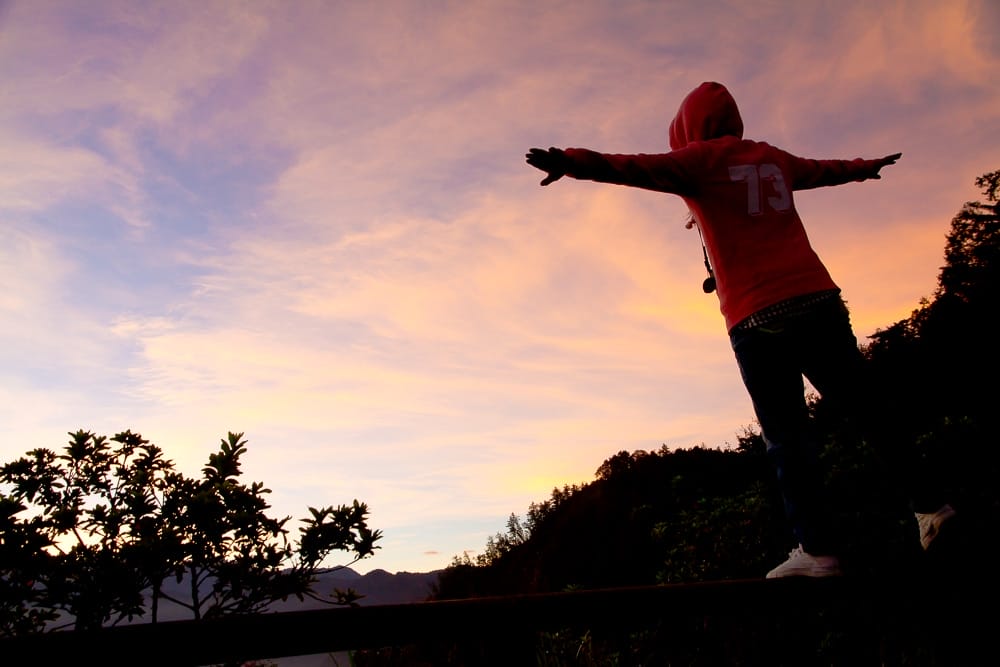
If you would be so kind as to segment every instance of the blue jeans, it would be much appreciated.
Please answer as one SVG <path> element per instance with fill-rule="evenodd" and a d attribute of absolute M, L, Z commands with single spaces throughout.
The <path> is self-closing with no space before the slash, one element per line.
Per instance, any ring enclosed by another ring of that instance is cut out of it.
<path fill-rule="evenodd" d="M 793 533 L 806 551 L 817 555 L 835 553 L 837 547 L 830 507 L 819 463 L 817 440 L 811 430 L 803 377 L 807 378 L 826 403 L 847 415 L 865 413 L 871 404 L 866 398 L 865 361 L 852 328 L 847 308 L 841 299 L 835 298 L 796 314 L 784 316 L 776 321 L 743 330 L 736 327 L 729 336 L 744 383 L 749 393 L 767 448 L 768 455 L 774 465 L 787 516 Z"/>

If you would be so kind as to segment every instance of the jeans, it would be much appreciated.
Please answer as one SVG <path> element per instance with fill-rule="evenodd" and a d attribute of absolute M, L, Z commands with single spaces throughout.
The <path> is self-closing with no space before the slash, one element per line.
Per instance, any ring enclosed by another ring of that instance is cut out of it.
<path fill-rule="evenodd" d="M 865 361 L 852 328 L 847 308 L 841 299 L 835 298 L 804 310 L 749 329 L 733 328 L 730 339 L 744 383 L 749 393 L 767 448 L 768 455 L 775 468 L 787 518 L 793 533 L 806 552 L 818 555 L 834 553 L 838 547 L 819 462 L 817 441 L 811 430 L 803 377 L 807 378 L 826 403 L 847 415 L 867 413 L 871 406 L 866 396 Z"/>

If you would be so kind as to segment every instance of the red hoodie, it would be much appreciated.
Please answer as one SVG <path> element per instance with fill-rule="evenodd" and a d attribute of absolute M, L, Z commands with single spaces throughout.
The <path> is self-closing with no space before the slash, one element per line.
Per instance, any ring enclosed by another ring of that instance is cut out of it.
<path fill-rule="evenodd" d="M 723 85 L 707 81 L 686 96 L 670 126 L 670 152 L 661 154 L 603 154 L 580 148 L 565 149 L 570 177 L 631 186 L 681 195 L 701 229 L 717 284 L 717 291 L 727 330 L 755 312 L 790 298 L 838 287 L 811 246 L 793 201 L 792 191 L 865 180 L 879 173 L 876 160 L 817 160 L 798 157 L 766 143 L 743 139 L 743 124 L 735 100 Z"/>

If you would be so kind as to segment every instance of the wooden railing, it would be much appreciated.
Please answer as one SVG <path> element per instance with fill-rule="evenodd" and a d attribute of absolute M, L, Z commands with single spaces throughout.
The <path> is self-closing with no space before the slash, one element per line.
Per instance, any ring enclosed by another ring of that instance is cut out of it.
<path fill-rule="evenodd" d="M 723 614 L 805 613 L 844 604 L 864 609 L 879 600 L 891 600 L 894 608 L 905 610 L 917 601 L 907 583 L 879 584 L 835 578 L 825 579 L 742 580 L 512 596 L 263 614 L 206 621 L 181 621 L 127 625 L 90 632 L 54 632 L 0 641 L 0 665 L 14 665 L 197 666 L 444 641 L 497 641 L 509 646 L 521 638 L 530 641 L 538 632 L 570 627 L 625 628 L 658 617 L 664 619 Z"/>

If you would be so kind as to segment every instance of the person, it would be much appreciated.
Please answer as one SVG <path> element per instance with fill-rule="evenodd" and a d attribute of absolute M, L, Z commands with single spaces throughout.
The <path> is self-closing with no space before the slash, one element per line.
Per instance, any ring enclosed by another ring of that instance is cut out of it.
<path fill-rule="evenodd" d="M 794 204 L 793 191 L 881 178 L 880 169 L 896 163 L 901 152 L 876 159 L 806 159 L 764 142 L 746 139 L 739 109 L 728 89 L 718 82 L 703 82 L 684 98 L 669 127 L 670 152 L 655 154 L 606 154 L 583 148 L 531 148 L 526 155 L 526 163 L 547 173 L 540 185 L 547 186 L 563 177 L 629 186 L 681 196 L 690 211 L 689 227 L 696 225 L 701 236 L 710 279 L 703 285 L 706 292 L 715 291 L 743 382 L 749 394 L 782 495 L 785 514 L 797 544 L 786 561 L 767 573 L 767 579 L 794 576 L 824 577 L 842 574 L 840 547 L 814 441 L 809 434 L 809 414 L 802 377 L 807 378 L 823 399 L 846 413 L 864 413 L 865 365 L 840 289 L 813 248 Z M 955 510 L 930 491 L 924 498 L 911 497 L 921 543 L 926 550 Z"/>

